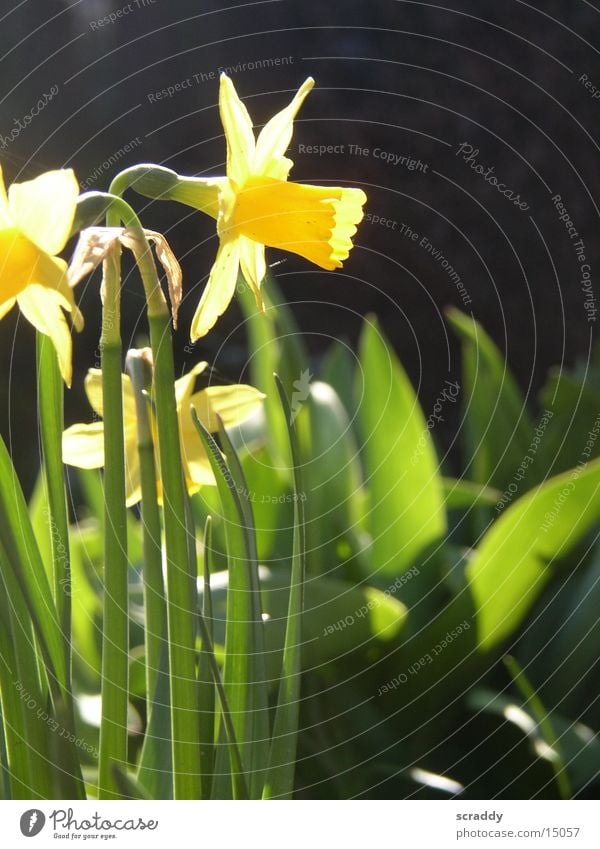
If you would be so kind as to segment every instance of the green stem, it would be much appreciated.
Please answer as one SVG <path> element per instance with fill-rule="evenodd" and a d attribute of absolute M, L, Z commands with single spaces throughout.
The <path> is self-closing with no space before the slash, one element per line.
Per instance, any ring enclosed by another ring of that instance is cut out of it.
<path fill-rule="evenodd" d="M 125 457 L 122 396 L 120 318 L 120 249 L 113 249 L 104 262 L 104 283 L 105 293 L 102 320 L 101 352 L 105 462 L 104 486 L 105 504 L 104 549 L 104 590 L 102 672 L 102 709 L 99 754 L 99 799 L 121 798 L 110 763 L 115 762 L 125 768 L 127 763 L 128 648 L 127 521 L 125 499 Z M 114 224 L 109 214 L 107 224 Z"/>
<path fill-rule="evenodd" d="M 152 315 L 149 308 L 150 335 L 154 361 L 154 386 L 160 457 L 167 567 L 167 608 L 171 686 L 172 732 L 174 787 L 174 799 L 199 799 L 201 795 L 200 754 L 200 737 L 198 724 L 199 696 L 196 675 L 196 611 L 194 602 L 196 595 L 196 570 L 190 562 L 185 519 L 185 508 L 178 420 L 174 388 L 174 369 L 169 312 Z"/>
<path fill-rule="evenodd" d="M 123 223 L 137 239 L 140 248 L 134 251 L 146 295 L 154 369 L 154 396 L 157 422 L 167 565 L 167 619 L 168 627 L 174 799 L 197 799 L 201 798 L 200 739 L 198 723 L 199 699 L 196 671 L 196 566 L 190 563 L 185 517 L 186 509 L 178 419 L 174 385 L 175 377 L 170 314 L 159 281 L 151 251 L 138 218 L 125 201 L 115 199 L 114 205 Z M 110 187 L 111 194 L 121 191 L 117 177 Z"/>
<path fill-rule="evenodd" d="M 126 369 L 131 379 L 135 397 L 142 500 L 141 505 L 141 515 L 143 535 L 144 564 L 143 568 L 145 623 L 146 689 L 148 718 L 149 722 L 161 659 L 161 654 L 166 637 L 167 623 L 165 593 L 162 567 L 160 515 L 157 498 L 157 483 L 155 457 L 146 390 L 150 387 L 151 379 L 150 371 L 140 351 L 128 351 L 126 359 Z"/>

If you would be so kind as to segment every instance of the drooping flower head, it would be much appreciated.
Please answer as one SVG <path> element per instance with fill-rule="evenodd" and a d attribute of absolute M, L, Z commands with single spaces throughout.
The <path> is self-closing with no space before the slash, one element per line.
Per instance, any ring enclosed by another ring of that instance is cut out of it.
<path fill-rule="evenodd" d="M 195 409 L 199 419 L 209 431 L 218 431 L 218 415 L 226 427 L 240 424 L 259 408 L 265 396 L 252 386 L 241 384 L 213 386 L 194 392 L 196 377 L 206 369 L 207 363 L 202 361 L 175 383 L 175 389 L 183 465 L 188 490 L 191 495 L 205 485 L 215 485 L 212 469 L 192 419 L 191 408 Z M 66 464 L 85 469 L 103 468 L 105 464 L 104 449 L 104 426 L 102 420 L 87 424 L 74 424 L 63 433 L 63 460 Z M 122 374 L 122 381 L 126 477 L 126 491 L 127 507 L 135 504 L 141 500 L 141 485 L 138 452 L 137 417 L 133 385 L 128 375 Z M 90 368 L 85 381 L 86 393 L 91 406 L 98 417 L 103 417 L 102 370 Z M 156 422 L 150 409 L 150 419 L 155 445 L 157 445 Z M 162 497 L 159 470 L 158 497 Z M 160 469 L 157 451 L 156 468 Z"/>
<path fill-rule="evenodd" d="M 258 307 L 263 308 L 260 287 L 266 272 L 265 245 L 297 253 L 325 270 L 340 268 L 352 248 L 352 238 L 362 217 L 366 196 L 361 189 L 306 185 L 286 181 L 293 163 L 285 154 L 292 138 L 294 118 L 314 84 L 312 77 L 307 79 L 288 106 L 272 118 L 255 138 L 251 119 L 230 78 L 223 72 L 220 83 L 219 107 L 227 144 L 227 177 L 211 184 L 210 189 L 218 194 L 217 227 L 220 242 L 217 256 L 192 324 L 192 341 L 196 340 L 208 332 L 232 300 L 240 267 L 257 300 Z M 207 204 L 204 211 L 211 213 Z"/>
<path fill-rule="evenodd" d="M 66 383 L 70 386 L 72 371 L 72 348 L 71 333 L 62 310 L 71 312 L 76 330 L 82 329 L 83 320 L 75 304 L 72 289 L 67 280 L 67 263 L 56 256 L 63 250 L 71 232 L 79 189 L 73 171 L 69 169 L 46 172 L 33 180 L 12 184 L 7 193 L 0 167 L 0 318 L 4 317 L 17 302 L 23 315 L 41 332 L 50 337 L 56 350 L 61 373 Z"/>

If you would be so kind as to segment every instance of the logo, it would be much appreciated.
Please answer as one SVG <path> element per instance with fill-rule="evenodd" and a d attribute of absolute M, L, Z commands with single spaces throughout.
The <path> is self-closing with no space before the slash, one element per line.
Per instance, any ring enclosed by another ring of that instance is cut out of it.
<path fill-rule="evenodd" d="M 30 809 L 23 813 L 20 820 L 20 828 L 23 835 L 27 837 L 33 837 L 39 834 L 45 825 L 45 815 L 40 809 Z"/>

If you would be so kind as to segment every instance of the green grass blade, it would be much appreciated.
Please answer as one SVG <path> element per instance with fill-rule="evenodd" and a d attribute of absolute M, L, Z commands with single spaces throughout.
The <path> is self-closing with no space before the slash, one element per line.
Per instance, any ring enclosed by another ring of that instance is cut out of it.
<path fill-rule="evenodd" d="M 4 442 L 0 437 L 0 540 L 6 555 L 2 568 L 8 587 L 14 581 L 21 591 L 46 663 L 49 668 L 49 673 L 63 692 L 67 689 L 68 681 L 63 642 L 57 612 L 52 597 L 50 585 L 33 531 L 25 499 Z"/>
<path fill-rule="evenodd" d="M 118 765 L 113 763 L 112 766 L 113 779 L 119 790 L 121 798 L 135 800 L 151 800 L 152 797 L 148 794 L 144 786 L 130 773 Z"/>
<path fill-rule="evenodd" d="M 294 526 L 291 580 L 281 676 L 269 758 L 269 767 L 262 798 L 291 798 L 293 792 L 298 731 L 302 661 L 302 622 L 304 603 L 305 561 L 304 526 L 304 508 L 300 458 L 289 402 L 284 387 L 276 374 L 275 379 L 285 418 L 289 425 L 290 448 L 294 470 Z"/>
<path fill-rule="evenodd" d="M 71 586 L 68 517 L 62 460 L 63 402 L 64 386 L 55 351 L 47 336 L 37 332 L 38 409 L 49 515 L 47 516 L 52 547 L 53 579 L 54 598 L 58 616 L 59 627 L 63 636 L 67 682 L 66 698 L 72 703 L 70 688 L 71 650 Z"/>
<path fill-rule="evenodd" d="M 561 747 L 550 717 L 543 704 L 520 665 L 514 657 L 508 655 L 503 658 L 504 664 L 534 717 L 538 725 L 540 733 L 544 741 L 554 754 L 552 764 L 558 790 L 562 799 L 570 799 L 572 795 L 571 784 L 564 759 L 562 754 Z"/>
<path fill-rule="evenodd" d="M 200 725 L 200 739 L 203 789 L 203 798 L 211 798 L 215 761 L 215 685 L 212 673 L 207 640 L 202 640 L 198 668 Z M 214 638 L 212 597 L 210 588 L 212 533 L 212 518 L 208 516 L 205 524 L 204 539 L 202 615 L 211 645 Z"/>
<path fill-rule="evenodd" d="M 246 524 L 246 513 L 241 503 L 237 484 L 215 441 L 192 410 L 192 417 L 208 456 L 216 479 L 225 521 L 229 571 L 229 587 L 227 605 L 226 645 L 223 680 L 244 770 L 248 771 L 252 764 L 259 764 L 269 738 L 255 739 L 255 712 L 266 699 L 266 687 L 264 675 L 264 641 L 262 615 L 258 593 L 258 578 L 254 544 L 251 538 L 254 529 Z M 217 756 L 217 773 L 222 773 L 221 765 L 222 757 Z M 262 786 L 264 774 L 254 775 L 255 787 L 257 778 Z"/>

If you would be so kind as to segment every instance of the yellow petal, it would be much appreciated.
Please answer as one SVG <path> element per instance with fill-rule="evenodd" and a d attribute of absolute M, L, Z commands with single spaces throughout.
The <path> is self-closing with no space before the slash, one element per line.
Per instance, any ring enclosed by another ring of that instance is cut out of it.
<path fill-rule="evenodd" d="M 283 157 L 290 143 L 293 132 L 293 122 L 304 100 L 314 85 L 314 80 L 309 77 L 302 85 L 289 105 L 273 117 L 262 129 L 257 139 L 252 171 L 256 175 L 267 176 L 275 179 L 286 180 L 293 163 L 291 160 Z"/>
<path fill-rule="evenodd" d="M 248 179 L 242 191 L 238 193 L 235 208 L 229 222 L 229 235 L 244 235 L 257 242 L 299 254 L 319 266 L 328 270 L 340 267 L 352 248 L 352 238 L 363 215 L 362 207 L 366 201 L 366 195 L 360 189 L 306 185 L 257 177 Z"/>
<path fill-rule="evenodd" d="M 179 410 L 188 406 L 187 400 L 192 394 L 197 376 L 203 372 L 208 366 L 207 362 L 203 361 L 198 363 L 187 373 L 181 378 L 175 381 L 175 392 L 177 408 Z"/>
<path fill-rule="evenodd" d="M 62 448 L 63 462 L 69 465 L 85 469 L 103 468 L 104 464 L 104 429 L 102 421 L 89 424 L 76 424 L 64 431 L 62 438 Z"/>
<path fill-rule="evenodd" d="M 214 325 L 219 317 L 226 309 L 234 295 L 239 267 L 240 246 L 237 238 L 232 238 L 221 241 L 215 262 L 211 271 L 208 282 L 204 291 L 192 322 L 191 333 L 191 338 L 193 342 L 205 335 Z"/>
<path fill-rule="evenodd" d="M 252 122 L 245 106 L 240 99 L 231 80 L 226 74 L 222 72 L 220 80 L 219 107 L 227 144 L 227 177 L 239 185 L 243 183 L 250 173 L 251 164 L 254 156 L 255 142 L 252 126 Z"/>
<path fill-rule="evenodd" d="M 89 402 L 95 413 L 101 417 L 103 416 L 103 404 L 102 373 L 101 369 L 94 368 L 90 368 L 86 376 L 84 383 L 86 393 Z M 135 402 L 135 398 L 131 381 L 128 375 L 122 374 L 123 409 L 124 423 L 125 427 L 131 427 L 135 428 L 137 420 Z"/>
<path fill-rule="evenodd" d="M 12 309 L 16 302 L 16 298 L 12 298 L 0 304 L 0 320 Z"/>
<path fill-rule="evenodd" d="M 71 169 L 64 169 L 47 172 L 32 180 L 21 183 L 14 183 L 10 186 L 8 194 L 10 212 L 14 223 L 23 233 L 43 251 L 51 255 L 57 255 L 64 247 L 71 232 L 79 189 L 74 173 Z"/>
<path fill-rule="evenodd" d="M 0 165 L 0 228 L 10 227 L 12 225 L 8 201 L 3 174 L 2 168 Z"/>
<path fill-rule="evenodd" d="M 130 507 L 141 501 L 141 488 L 140 469 L 136 427 L 125 427 L 125 476 L 126 498 L 126 506 Z"/>
<path fill-rule="evenodd" d="M 242 422 L 259 409 L 266 396 L 258 390 L 251 386 L 242 384 L 236 384 L 228 386 L 211 386 L 193 395 L 189 401 L 195 409 L 200 420 L 208 430 L 215 432 L 218 428 L 217 415 L 221 417 L 226 428 Z"/>
<path fill-rule="evenodd" d="M 62 296 L 56 291 L 37 284 L 32 284 L 17 296 L 17 301 L 20 309 L 29 322 L 35 326 L 37 330 L 51 338 L 57 354 L 60 370 L 66 384 L 70 387 L 72 375 L 72 346 L 71 333 L 64 316 L 62 309 Z"/>
<path fill-rule="evenodd" d="M 180 435 L 183 461 L 188 490 L 191 495 L 204 485 L 215 485 L 215 480 L 210 463 L 207 457 L 200 438 L 192 421 L 189 409 L 187 415 L 180 416 Z"/>
<path fill-rule="evenodd" d="M 240 236 L 240 264 L 243 275 L 254 294 L 258 308 L 265 313 L 265 309 L 260 289 L 261 284 L 264 278 L 266 272 L 265 249 L 263 245 L 244 236 Z"/>

